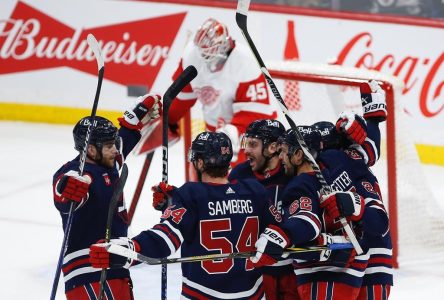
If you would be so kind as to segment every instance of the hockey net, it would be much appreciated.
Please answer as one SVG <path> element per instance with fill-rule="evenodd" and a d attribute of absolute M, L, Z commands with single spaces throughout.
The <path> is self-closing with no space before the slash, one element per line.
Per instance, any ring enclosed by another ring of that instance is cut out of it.
<path fill-rule="evenodd" d="M 403 83 L 397 78 L 374 71 L 331 65 L 318 65 L 287 61 L 283 62 L 268 62 L 267 66 L 297 125 L 311 124 L 322 120 L 335 122 L 340 112 L 350 110 L 362 114 L 358 84 L 373 79 L 377 80 L 386 92 L 388 115 L 387 122 L 380 125 L 381 133 L 381 152 L 380 159 L 372 169 L 380 183 L 384 201 L 390 217 L 390 224 L 393 246 L 393 256 L 395 265 L 421 261 L 421 259 L 435 257 L 444 250 L 444 225 L 443 214 L 424 178 L 422 168 L 413 142 L 410 137 L 408 118 L 400 106 L 400 99 L 402 95 Z M 185 152 L 189 148 L 191 141 L 197 134 L 205 129 L 199 102 L 184 119 L 184 124 Z M 276 105 L 280 120 L 288 128 L 288 124 Z M 271 92 L 270 97 L 274 99 Z"/>

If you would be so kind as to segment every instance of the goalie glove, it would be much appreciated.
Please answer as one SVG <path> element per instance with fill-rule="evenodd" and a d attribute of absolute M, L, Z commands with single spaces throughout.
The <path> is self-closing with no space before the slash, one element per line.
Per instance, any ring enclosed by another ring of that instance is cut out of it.
<path fill-rule="evenodd" d="M 290 245 L 290 240 L 282 229 L 277 226 L 273 225 L 269 225 L 260 236 L 255 244 L 256 250 L 255 256 L 253 256 L 249 259 L 253 262 L 255 268 L 259 267 L 272 265 L 276 263 L 279 259 L 288 257 L 288 255 L 283 255 L 284 249 Z"/>
<path fill-rule="evenodd" d="M 342 112 L 339 117 L 336 123 L 336 128 L 337 132 L 345 134 L 348 139 L 352 142 L 360 145 L 363 144 L 367 136 L 367 126 L 366 122 L 362 117 L 358 115 L 353 112 Z"/>
<path fill-rule="evenodd" d="M 335 192 L 322 196 L 320 206 L 325 209 L 326 212 L 331 218 L 336 219 L 340 217 L 345 217 L 351 221 L 359 221 L 362 217 L 364 210 L 365 205 L 364 200 L 359 194 L 353 192 L 347 191 L 349 192 Z"/>
<path fill-rule="evenodd" d="M 108 268 L 128 268 L 133 265 L 134 261 L 130 258 L 125 257 L 107 252 L 106 246 L 110 244 L 115 244 L 126 248 L 132 251 L 140 252 L 140 247 L 137 242 L 125 237 L 121 237 L 117 239 L 111 239 L 109 243 L 104 243 L 104 240 L 101 240 L 94 244 L 90 246 L 89 257 L 89 261 L 93 268 L 99 268 L 103 269 Z"/>
<path fill-rule="evenodd" d="M 375 80 L 372 80 L 367 83 L 362 83 L 360 86 L 361 100 L 361 104 L 363 108 L 363 115 L 365 119 L 373 119 L 379 122 L 385 121 L 387 117 L 386 96 L 385 91 L 381 87 Z"/>
<path fill-rule="evenodd" d="M 118 118 L 120 125 L 130 129 L 135 129 L 139 130 L 146 124 L 151 120 L 156 119 L 160 117 L 162 107 L 161 98 L 159 95 L 150 94 L 146 94 L 146 95 L 138 97 L 136 101 L 136 105 L 132 108 L 125 111 L 123 117 Z"/>

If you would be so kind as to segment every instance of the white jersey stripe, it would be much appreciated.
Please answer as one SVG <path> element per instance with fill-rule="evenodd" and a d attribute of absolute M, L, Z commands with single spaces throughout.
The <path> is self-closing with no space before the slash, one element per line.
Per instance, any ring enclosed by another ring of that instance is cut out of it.
<path fill-rule="evenodd" d="M 179 100 L 184 101 L 193 100 L 197 99 L 197 95 L 193 92 L 180 92 L 177 97 Z"/>
<path fill-rule="evenodd" d="M 382 266 L 377 266 L 379 267 L 369 267 L 365 270 L 365 274 L 383 273 L 385 273 L 393 275 L 393 269 L 391 268 L 386 267 Z"/>
<path fill-rule="evenodd" d="M 237 299 L 242 298 L 249 297 L 255 294 L 260 287 L 262 283 L 262 276 L 258 278 L 258 279 L 254 285 L 251 289 L 246 291 L 234 293 L 222 293 L 218 291 L 209 288 L 189 280 L 185 277 L 183 277 L 183 283 L 184 283 L 189 286 L 200 291 L 201 292 L 213 297 L 223 299 Z"/>
<path fill-rule="evenodd" d="M 289 218 L 298 218 L 307 222 L 311 224 L 311 225 L 315 231 L 315 235 L 312 239 L 312 240 L 317 237 L 320 233 L 320 229 L 318 225 L 310 218 L 308 216 L 302 215 L 294 215 Z"/>
<path fill-rule="evenodd" d="M 89 248 L 85 248 L 71 253 L 65 256 L 63 260 L 63 264 L 65 264 L 69 262 L 71 260 L 78 257 L 87 255 L 88 257 L 89 253 Z"/>
<path fill-rule="evenodd" d="M 177 229 L 171 225 L 171 222 L 170 224 L 167 220 L 162 223 L 166 225 L 167 225 L 169 229 L 175 233 L 178 237 L 181 243 L 185 240 L 184 239 L 181 232 Z"/>
<path fill-rule="evenodd" d="M 176 252 L 176 248 L 174 246 L 172 242 L 164 232 L 160 230 L 152 228 L 148 230 L 151 231 L 155 233 L 164 240 L 168 247 L 170 251 L 170 254 L 172 254 Z"/>

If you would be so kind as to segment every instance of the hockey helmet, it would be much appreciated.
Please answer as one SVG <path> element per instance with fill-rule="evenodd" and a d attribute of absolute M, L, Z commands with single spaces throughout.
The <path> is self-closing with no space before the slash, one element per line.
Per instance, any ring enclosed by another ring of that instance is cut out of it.
<path fill-rule="evenodd" d="M 225 133 L 221 132 L 209 132 L 205 131 L 197 135 L 192 144 L 188 154 L 188 161 L 193 162 L 201 158 L 204 162 L 206 167 L 228 167 L 230 163 L 233 156 L 233 151 L 231 141 Z"/>
<path fill-rule="evenodd" d="M 99 149 L 102 149 L 103 144 L 107 142 L 117 142 L 118 138 L 118 133 L 117 129 L 111 121 L 103 117 L 97 116 L 96 115 L 95 120 L 96 123 L 95 126 L 91 128 L 90 139 L 90 144 L 95 146 Z M 87 132 L 90 124 L 91 116 L 85 117 L 78 121 L 73 130 L 73 134 L 75 146 L 75 149 L 81 152 L 84 149 Z"/>
<path fill-rule="evenodd" d="M 311 154 L 314 156 L 321 150 L 321 135 L 318 130 L 311 126 L 297 126 L 297 129 L 301 135 L 305 142 Z M 287 144 L 289 148 L 288 154 L 293 155 L 298 149 L 302 149 L 298 141 L 297 135 L 293 129 L 289 129 L 280 139 L 279 137 L 279 142 L 283 144 Z"/>
<path fill-rule="evenodd" d="M 246 143 L 246 138 L 256 138 L 262 140 L 263 146 L 265 146 L 269 144 L 277 141 L 279 137 L 285 134 L 285 128 L 282 123 L 277 120 L 267 119 L 262 119 L 260 120 L 256 120 L 249 124 L 246 131 L 241 140 L 241 147 L 245 149 Z"/>
<path fill-rule="evenodd" d="M 342 147 L 343 140 L 342 136 L 338 133 L 334 124 L 330 122 L 326 121 L 321 121 L 313 124 L 312 126 L 320 132 L 321 136 L 321 140 L 323 144 L 323 150 L 332 149 L 338 149 Z"/>
<path fill-rule="evenodd" d="M 217 71 L 222 63 L 226 60 L 230 51 L 234 46 L 234 42 L 229 34 L 227 26 L 212 18 L 208 18 L 201 26 L 196 33 L 194 40 L 194 44 L 197 46 L 202 57 L 208 65 L 211 71 Z"/>

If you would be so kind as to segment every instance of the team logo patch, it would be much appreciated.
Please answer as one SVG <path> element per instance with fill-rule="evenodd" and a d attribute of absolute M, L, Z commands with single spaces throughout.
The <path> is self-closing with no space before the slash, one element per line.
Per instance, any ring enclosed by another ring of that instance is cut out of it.
<path fill-rule="evenodd" d="M 106 186 L 110 186 L 111 185 L 111 181 L 109 176 L 108 173 L 106 173 L 102 174 L 102 175 L 104 179 L 105 184 Z"/>
<path fill-rule="evenodd" d="M 351 158 L 355 160 L 357 160 L 362 159 L 361 155 L 355 150 L 348 149 L 343 151 Z"/>

